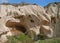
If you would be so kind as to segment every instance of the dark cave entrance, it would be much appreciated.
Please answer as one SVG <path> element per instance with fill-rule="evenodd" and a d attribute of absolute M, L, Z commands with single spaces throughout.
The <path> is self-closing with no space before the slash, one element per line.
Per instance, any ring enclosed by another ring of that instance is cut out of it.
<path fill-rule="evenodd" d="M 22 25 L 22 23 L 11 22 L 9 19 L 6 24 L 7 27 L 11 27 L 12 29 L 13 30 L 14 30 L 13 27 L 14 28 L 18 31 L 20 31 L 24 33 L 25 33 L 27 29 L 26 29 L 24 25 Z"/>
<path fill-rule="evenodd" d="M 17 26 L 19 25 L 15 26 L 16 30 L 20 31 L 24 33 L 27 31 L 25 27 L 23 25 Z"/>

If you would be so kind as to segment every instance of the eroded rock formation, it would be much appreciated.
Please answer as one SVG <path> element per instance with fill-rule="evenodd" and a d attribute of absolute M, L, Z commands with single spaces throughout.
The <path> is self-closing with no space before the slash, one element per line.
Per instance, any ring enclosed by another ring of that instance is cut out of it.
<path fill-rule="evenodd" d="M 52 25 L 54 32 L 54 37 L 60 37 L 60 2 L 53 2 L 55 3 L 51 3 L 46 6 L 45 7 L 46 13 L 48 13 L 51 17 L 51 25 L 52 23 L 51 27 Z"/>
<path fill-rule="evenodd" d="M 37 37 L 38 37 L 39 34 L 44 34 L 46 37 L 51 38 L 53 35 L 53 30 L 50 26 L 51 20 L 50 15 L 48 15 L 45 11 L 43 7 L 36 5 L 27 5 L 21 6 L 19 5 L 16 7 L 12 5 L 6 5 L 2 4 L 1 6 L 0 4 L 0 42 L 2 42 L 2 43 L 8 40 L 6 36 L 18 35 L 19 34 L 22 32 L 22 33 L 26 34 L 31 37 L 31 34 L 29 34 L 31 30 L 34 35 L 32 38 L 33 39 Z"/>

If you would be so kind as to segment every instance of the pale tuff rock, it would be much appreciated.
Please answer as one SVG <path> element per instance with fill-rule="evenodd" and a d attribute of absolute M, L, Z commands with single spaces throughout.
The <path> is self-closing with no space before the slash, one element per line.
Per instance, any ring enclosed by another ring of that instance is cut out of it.
<path fill-rule="evenodd" d="M 46 6 L 45 7 L 46 13 L 47 13 L 54 17 L 57 17 L 58 14 L 60 17 L 60 3 L 58 2 L 54 2 L 56 3 L 51 3 Z"/>
<path fill-rule="evenodd" d="M 45 33 L 49 38 L 52 37 L 53 33 L 52 27 L 51 29 L 49 26 L 42 25 L 42 28 L 41 26 L 43 33 L 44 31 L 44 35 Z"/>
<path fill-rule="evenodd" d="M 22 32 L 28 35 L 27 33 L 29 33 L 29 31 L 33 31 L 36 34 L 36 36 L 40 34 L 40 29 L 42 29 L 43 32 L 44 32 L 45 36 L 49 37 L 49 38 L 53 36 L 53 31 L 52 28 L 50 28 L 50 21 L 52 20 L 50 19 L 50 15 L 49 15 L 45 12 L 44 8 L 40 6 L 37 5 L 25 5 L 25 6 L 17 6 L 16 8 L 15 6 L 12 5 L 0 5 L 0 16 L 1 18 L 0 18 L 0 34 L 2 35 L 0 36 L 0 41 L 2 41 L 3 42 L 2 40 L 4 40 L 4 43 L 7 40 L 7 37 L 6 36 L 17 35 L 17 34 L 20 34 Z M 41 27 L 43 27 L 41 28 Z M 16 34 L 16 33 L 18 33 Z M 43 30 L 44 30 L 44 31 Z M 3 34 L 4 33 L 4 34 Z"/>
<path fill-rule="evenodd" d="M 51 26 L 53 27 L 54 33 L 54 37 L 60 37 L 60 33 L 59 35 L 60 31 L 60 2 L 54 2 L 56 3 L 51 3 L 46 6 L 45 7 L 46 14 L 47 12 L 51 17 Z"/>

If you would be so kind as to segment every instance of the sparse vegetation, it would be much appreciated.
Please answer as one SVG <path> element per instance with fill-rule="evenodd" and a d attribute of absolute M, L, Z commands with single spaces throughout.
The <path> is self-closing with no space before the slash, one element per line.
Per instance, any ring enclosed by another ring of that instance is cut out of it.
<path fill-rule="evenodd" d="M 44 40 L 39 40 L 34 43 L 60 43 L 60 39 L 48 39 Z"/>
<path fill-rule="evenodd" d="M 17 36 L 8 37 L 9 40 L 5 43 L 33 43 L 33 40 L 27 36 L 23 34 L 21 34 Z"/>
<path fill-rule="evenodd" d="M 56 38 L 50 39 L 40 40 L 34 41 L 30 38 L 27 36 L 23 34 L 21 34 L 17 36 L 7 37 L 10 39 L 5 43 L 60 43 L 60 38 Z"/>
<path fill-rule="evenodd" d="M 38 5 L 36 3 L 32 4 L 30 3 L 22 2 L 17 4 L 15 3 L 0 3 L 0 5 L 11 5 L 17 7 L 20 5 L 20 6 L 29 5 Z"/>

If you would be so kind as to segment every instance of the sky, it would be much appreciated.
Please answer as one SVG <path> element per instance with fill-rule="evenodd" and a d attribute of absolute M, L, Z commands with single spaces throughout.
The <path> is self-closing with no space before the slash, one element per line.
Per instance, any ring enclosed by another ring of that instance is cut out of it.
<path fill-rule="evenodd" d="M 0 0 L 0 3 L 4 3 L 2 2 L 9 3 L 22 3 L 20 2 L 32 3 L 32 4 L 35 3 L 41 6 L 45 6 L 50 3 L 55 2 L 60 2 L 60 0 Z"/>

